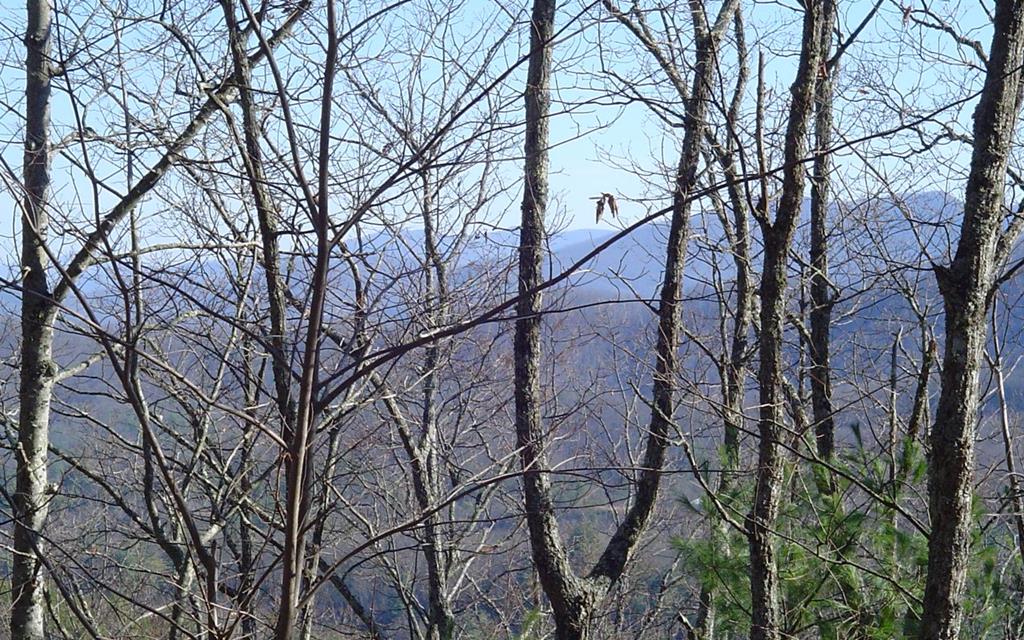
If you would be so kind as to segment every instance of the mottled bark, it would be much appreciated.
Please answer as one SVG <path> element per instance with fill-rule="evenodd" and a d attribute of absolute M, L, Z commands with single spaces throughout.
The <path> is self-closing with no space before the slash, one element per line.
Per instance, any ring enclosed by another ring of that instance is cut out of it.
<path fill-rule="evenodd" d="M 969 552 L 975 433 L 977 421 L 981 359 L 987 338 L 986 315 L 990 307 L 995 279 L 997 245 L 1000 241 L 1006 172 L 1017 116 L 1021 66 L 1024 56 L 1024 3 L 1012 0 L 996 2 L 993 38 L 985 82 L 974 115 L 974 145 L 965 196 L 963 221 L 955 255 L 949 267 L 936 266 L 935 271 L 944 304 L 945 340 L 940 394 L 930 438 L 929 483 L 929 508 L 932 526 L 920 637 L 924 640 L 953 640 L 959 637 L 963 614 L 963 599 Z"/>
<path fill-rule="evenodd" d="M 437 421 L 437 370 L 440 363 L 441 345 L 436 341 L 427 346 L 423 368 L 423 407 L 420 422 L 420 440 L 410 458 L 413 462 L 415 494 L 421 510 L 431 512 L 441 492 L 438 467 L 440 439 Z M 428 571 L 428 640 L 453 640 L 455 633 L 455 617 L 448 595 L 450 555 L 444 542 L 439 514 L 432 512 L 424 523 L 424 554 Z M 447 270 L 438 250 L 435 236 L 434 219 L 436 215 L 434 195 L 435 186 L 428 170 L 422 174 L 421 214 L 424 227 L 424 246 L 427 256 L 425 272 L 427 331 L 433 330 L 446 322 L 448 301 Z"/>
<path fill-rule="evenodd" d="M 828 211 L 831 204 L 831 180 L 832 160 L 831 156 L 833 117 L 832 113 L 834 77 L 838 72 L 838 60 L 830 64 L 822 64 L 816 89 L 816 109 L 814 129 L 816 155 L 811 183 L 810 222 L 810 287 L 811 307 L 809 315 L 810 333 L 809 351 L 810 361 L 810 382 L 812 413 L 818 455 L 826 461 L 831 459 L 834 448 L 834 430 L 830 354 L 830 340 L 833 300 L 829 278 L 828 241 Z M 826 4 L 821 27 L 823 35 L 823 55 L 826 60 L 831 52 L 831 34 L 836 16 L 835 1 Z"/>
<path fill-rule="evenodd" d="M 780 636 L 779 584 L 773 538 L 773 529 L 777 519 L 783 485 L 784 457 L 783 444 L 785 436 L 782 383 L 783 321 L 785 317 L 788 255 L 803 199 L 805 171 L 802 161 L 807 151 L 808 126 L 814 109 L 816 80 L 824 65 L 822 24 L 830 0 L 812 0 L 805 3 L 803 41 L 797 75 L 791 90 L 792 96 L 785 140 L 783 189 L 778 204 L 774 222 L 762 221 L 764 248 L 762 276 L 759 291 L 761 302 L 760 317 L 758 386 L 760 399 L 758 465 L 754 502 L 746 523 L 749 541 L 752 606 L 751 640 L 778 640 Z"/>
<path fill-rule="evenodd" d="M 551 492 L 540 407 L 540 385 L 541 295 L 534 291 L 543 280 L 542 267 L 545 235 L 544 220 L 548 196 L 548 162 L 550 79 L 555 10 L 555 0 L 534 0 L 532 12 L 531 50 L 525 95 L 526 120 L 524 189 L 519 247 L 519 266 L 517 314 L 514 342 L 516 437 L 524 473 L 522 479 L 528 528 L 534 564 L 541 584 L 552 606 L 556 622 L 556 637 L 560 640 L 586 638 L 586 623 L 593 599 L 571 567 L 560 535 Z"/>
<path fill-rule="evenodd" d="M 51 58 L 51 0 L 28 0 L 28 15 L 26 73 L 26 125 L 23 174 L 22 251 L 21 363 L 19 397 L 18 447 L 16 454 L 16 490 L 14 496 L 14 523 L 11 624 L 11 640 L 44 640 L 45 590 L 40 544 L 47 511 L 47 464 L 50 406 L 56 370 L 52 357 L 53 329 L 57 308 L 52 302 L 47 279 L 48 256 L 46 246 L 48 218 L 50 172 L 49 149 Z"/>
<path fill-rule="evenodd" d="M 729 348 L 726 361 L 721 365 L 724 436 L 722 458 L 722 469 L 719 476 L 717 491 L 720 496 L 728 494 L 740 461 L 740 435 L 744 428 L 743 402 L 747 370 L 749 334 L 753 313 L 752 298 L 753 294 L 750 259 L 749 211 L 739 178 L 733 134 L 738 131 L 739 110 L 747 79 L 747 59 L 742 14 L 738 7 L 734 19 L 734 33 L 739 62 L 738 76 L 733 99 L 727 114 L 727 138 L 724 149 L 717 141 L 712 141 L 713 151 L 727 184 L 728 203 L 732 216 L 732 228 L 729 237 L 735 271 L 735 296 Z M 712 584 L 706 583 L 701 586 L 695 627 L 691 634 L 694 640 L 710 640 L 715 637 L 716 615 L 715 592 Z M 711 536 L 713 545 L 727 540 L 728 526 L 723 519 L 712 514 Z M 723 210 L 722 223 L 727 230 L 729 222 L 727 215 Z M 723 545 L 722 551 L 728 554 L 728 545 Z"/>
<path fill-rule="evenodd" d="M 545 441 L 539 407 L 540 297 L 534 290 L 542 281 L 545 206 L 547 198 L 547 163 L 549 82 L 554 3 L 538 0 L 534 5 L 531 55 L 526 94 L 525 188 L 519 254 L 519 296 L 515 339 L 516 419 L 517 442 L 524 471 L 523 483 L 532 552 L 540 581 L 552 606 L 558 640 L 576 640 L 591 637 L 591 618 L 598 603 L 621 576 L 656 505 L 674 411 L 674 392 L 678 344 L 682 331 L 679 308 L 692 191 L 696 183 L 707 103 L 710 99 L 714 68 L 714 44 L 731 21 L 736 2 L 727 3 L 712 30 L 705 23 L 702 4 L 691 3 L 699 51 L 692 89 L 686 103 L 686 130 L 676 178 L 663 283 L 661 288 L 651 417 L 643 461 L 632 503 L 592 570 L 584 578 L 577 575 L 570 565 L 559 531 L 546 469 Z M 662 64 L 666 64 L 649 39 L 644 41 Z M 621 15 L 606 2 L 613 14 Z"/>

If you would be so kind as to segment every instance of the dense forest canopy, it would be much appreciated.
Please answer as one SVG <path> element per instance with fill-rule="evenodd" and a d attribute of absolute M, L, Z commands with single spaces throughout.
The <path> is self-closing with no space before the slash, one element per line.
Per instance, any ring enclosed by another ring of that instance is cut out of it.
<path fill-rule="evenodd" d="M 0 8 L 0 428 L 0 612 L 12 640 L 157 638 L 170 640 L 741 639 L 1024 638 L 1024 486 L 1018 469 L 1024 401 L 1020 230 L 1024 229 L 1024 147 L 1017 144 L 1024 69 L 1024 0 L 964 2 L 673 0 L 391 1 L 307 0 L 33 0 Z"/>

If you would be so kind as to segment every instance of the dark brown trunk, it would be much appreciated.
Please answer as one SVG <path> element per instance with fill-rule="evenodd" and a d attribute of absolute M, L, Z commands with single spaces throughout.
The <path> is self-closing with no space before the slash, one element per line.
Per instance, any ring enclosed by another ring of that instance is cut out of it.
<path fill-rule="evenodd" d="M 517 443 L 521 458 L 528 525 L 537 573 L 553 609 L 558 640 L 576 640 L 589 637 L 592 614 L 598 603 L 621 576 L 656 505 L 674 412 L 674 393 L 678 344 L 682 331 L 679 308 L 688 226 L 691 194 L 696 184 L 706 107 L 711 94 L 715 57 L 715 43 L 730 22 L 737 3 L 726 4 L 713 30 L 708 30 L 700 3 L 692 3 L 699 52 L 691 95 L 687 101 L 686 130 L 677 173 L 663 283 L 661 288 L 652 409 L 643 462 L 633 501 L 594 567 L 584 579 L 576 575 L 570 565 L 559 531 L 550 492 L 550 479 L 546 476 L 545 439 L 540 421 L 538 368 L 540 356 L 540 296 L 532 291 L 542 282 L 543 216 L 547 195 L 547 111 L 554 5 L 539 0 L 534 4 L 532 52 L 527 89 L 526 175 L 519 257 L 520 273 L 515 342 Z"/>
<path fill-rule="evenodd" d="M 326 44 L 318 132 L 318 146 L 315 158 L 317 179 L 315 191 L 305 180 L 297 152 L 293 152 L 295 171 L 303 190 L 315 237 L 315 248 L 313 270 L 309 292 L 309 310 L 303 338 L 302 362 L 296 398 L 294 429 L 287 441 L 283 459 L 285 475 L 284 534 L 281 564 L 280 596 L 275 632 L 275 640 L 294 640 L 302 606 L 302 585 L 305 563 L 307 525 L 311 502 L 311 485 L 314 443 L 320 410 L 316 399 L 320 389 L 320 347 L 327 294 L 332 231 L 330 223 L 329 166 L 331 139 L 331 115 L 335 97 L 333 93 L 338 51 L 337 15 L 335 1 L 327 0 L 325 16 Z M 275 70 L 278 93 L 284 95 L 283 81 Z M 298 144 L 293 137 L 290 143 Z"/>

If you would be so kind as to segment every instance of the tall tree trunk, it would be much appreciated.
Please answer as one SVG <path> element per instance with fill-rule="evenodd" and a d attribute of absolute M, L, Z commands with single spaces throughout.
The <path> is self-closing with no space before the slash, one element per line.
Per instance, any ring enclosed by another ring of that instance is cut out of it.
<path fill-rule="evenodd" d="M 834 77 L 838 70 L 838 62 L 824 65 L 816 87 L 816 110 L 814 131 L 816 152 L 811 183 L 810 240 L 810 292 L 811 300 L 810 321 L 810 381 L 813 419 L 818 455 L 825 460 L 831 460 L 834 448 L 834 431 L 830 355 L 830 335 L 833 298 L 830 288 L 828 265 L 828 209 L 831 203 L 830 195 L 832 159 L 828 151 L 832 144 L 832 113 Z M 828 2 L 822 22 L 823 56 L 827 58 L 831 49 L 831 34 L 836 15 L 835 2 Z"/>
<path fill-rule="evenodd" d="M 834 83 L 839 70 L 839 56 L 829 59 L 838 5 L 834 0 L 826 4 L 822 21 L 822 62 L 815 93 L 814 145 L 816 156 L 812 167 L 810 210 L 810 284 L 809 341 L 811 408 L 818 457 L 827 462 L 832 460 L 835 447 L 835 429 L 830 344 L 834 296 L 829 276 L 829 209 L 832 205 L 831 189 Z M 837 572 L 836 581 L 842 601 L 858 612 L 856 625 L 849 632 L 852 638 L 860 639 L 866 637 L 861 621 L 865 614 L 860 605 L 863 601 L 858 575 L 847 572 Z M 834 493 L 836 486 L 829 473 L 814 474 L 819 491 L 825 494 Z M 829 551 L 837 561 L 842 562 L 846 553 L 830 538 Z M 838 502 L 836 508 L 842 509 L 842 504 Z"/>
<path fill-rule="evenodd" d="M 727 187 L 729 212 L 722 207 L 721 219 L 723 228 L 728 228 L 730 212 L 732 219 L 732 231 L 728 234 L 735 272 L 735 296 L 730 343 L 725 361 L 719 366 L 723 382 L 722 396 L 724 432 L 722 462 L 717 489 L 719 496 L 727 496 L 740 461 L 740 435 L 744 428 L 743 406 L 745 381 L 747 376 L 748 336 L 753 315 L 753 295 L 750 256 L 749 212 L 739 177 L 734 136 L 739 129 L 739 111 L 748 80 L 748 66 L 742 10 L 738 7 L 733 18 L 735 43 L 738 62 L 737 80 L 726 119 L 726 140 L 724 146 L 707 133 L 712 152 L 722 171 Z M 710 640 L 715 637 L 716 614 L 714 585 L 708 580 L 701 587 L 695 628 L 690 635 L 697 640 Z M 723 553 L 729 553 L 727 541 L 729 527 L 725 521 L 712 512 L 713 521 L 710 533 L 713 545 L 721 543 Z"/>
<path fill-rule="evenodd" d="M 532 554 L 540 582 L 554 610 L 557 640 L 586 638 L 586 623 L 592 600 L 570 566 L 560 535 L 550 488 L 550 479 L 545 472 L 547 465 L 543 427 L 541 423 L 539 381 L 541 326 L 541 295 L 534 290 L 541 284 L 544 240 L 544 219 L 548 196 L 548 165 L 550 81 L 555 11 L 555 0 L 534 0 L 531 21 L 530 55 L 525 96 L 526 119 L 524 189 L 519 248 L 519 266 L 517 314 L 514 341 L 515 417 L 517 444 L 524 473 L 522 479 Z"/>
<path fill-rule="evenodd" d="M 423 408 L 420 420 L 420 438 L 416 449 L 420 458 L 419 470 L 414 463 L 413 472 L 423 474 L 418 478 L 414 477 L 415 492 L 421 509 L 425 511 L 431 510 L 441 494 L 439 449 L 441 444 L 437 418 L 437 392 L 441 350 L 441 342 L 435 341 L 427 346 L 422 367 L 423 383 Z M 424 521 L 423 534 L 425 540 L 424 553 L 428 571 L 428 599 L 430 604 L 427 640 L 453 640 L 455 633 L 455 620 L 448 592 L 450 553 L 439 513 L 433 513 Z M 424 227 L 424 248 L 427 255 L 425 266 L 425 315 L 428 332 L 447 322 L 449 300 L 446 268 L 437 246 L 435 223 L 436 212 L 435 194 L 437 187 L 430 170 L 424 170 L 421 177 L 422 184 L 421 215 Z"/>
<path fill-rule="evenodd" d="M 682 331 L 679 308 L 692 191 L 696 185 L 706 108 L 710 99 L 715 67 L 715 44 L 731 22 L 737 2 L 724 4 L 713 27 L 709 29 L 700 2 L 691 3 L 699 54 L 691 94 L 686 102 L 686 128 L 673 197 L 672 215 L 660 301 L 652 409 L 641 472 L 632 503 L 592 570 L 582 579 L 572 570 L 558 528 L 546 466 L 545 439 L 540 418 L 539 394 L 540 328 L 540 296 L 534 290 L 542 282 L 543 226 L 547 194 L 547 164 L 549 83 L 554 4 L 549 0 L 534 1 L 530 64 L 526 95 L 525 187 L 519 254 L 519 296 L 515 340 L 515 388 L 517 445 L 520 452 L 527 517 L 534 560 L 542 587 L 553 607 L 557 640 L 579 640 L 591 637 L 591 618 L 599 602 L 621 576 L 651 516 L 656 503 L 674 412 L 674 392 L 678 341 Z M 640 31 L 640 37 L 684 95 L 675 67 L 660 54 L 656 44 Z M 606 2 L 613 14 L 622 15 Z"/>
<path fill-rule="evenodd" d="M 774 223 L 761 219 L 764 248 L 762 277 L 759 291 L 761 301 L 760 318 L 758 386 L 760 400 L 758 466 L 754 503 L 746 524 L 749 541 L 751 564 L 752 626 L 750 640 L 776 640 L 780 638 L 779 582 L 774 554 L 773 529 L 777 519 L 783 483 L 784 461 L 783 443 L 785 436 L 782 383 L 783 320 L 785 316 L 788 255 L 803 199 L 805 171 L 802 161 L 806 154 L 808 127 L 814 108 L 816 80 L 824 63 L 822 23 L 830 0 L 809 0 L 805 5 L 803 42 L 797 75 L 791 90 L 792 99 L 785 141 L 783 190 L 778 204 Z"/>
<path fill-rule="evenodd" d="M 267 288 L 268 310 L 271 323 L 269 341 L 272 360 L 272 374 L 278 410 L 283 425 L 282 436 L 287 440 L 294 427 L 294 408 L 291 398 L 291 371 L 286 358 L 286 338 L 288 334 L 285 294 L 280 272 L 280 256 L 278 234 L 278 209 L 269 191 L 260 140 L 260 129 L 251 83 L 251 63 L 246 50 L 244 35 L 237 22 L 234 0 L 220 0 L 226 24 L 242 118 L 244 144 L 240 145 L 247 178 L 254 201 L 260 232 L 261 263 Z"/>
<path fill-rule="evenodd" d="M 242 33 L 237 22 L 235 3 L 231 0 L 221 0 L 222 10 L 225 17 L 242 115 L 244 144 L 242 149 L 245 169 L 255 204 L 261 237 L 261 263 L 266 281 L 271 328 L 269 341 L 272 361 L 272 373 L 283 440 L 289 444 L 287 459 L 287 488 L 289 509 L 286 536 L 294 538 L 286 542 L 282 599 L 278 626 L 286 628 L 284 637 L 290 637 L 296 623 L 298 592 L 302 571 L 304 546 L 302 541 L 294 539 L 297 527 L 296 516 L 305 513 L 306 497 L 305 469 L 301 469 L 307 452 L 304 443 L 297 446 L 296 414 L 291 404 L 291 371 L 285 358 L 286 323 L 285 302 L 280 275 L 277 223 L 278 212 L 268 190 L 251 85 L 251 68 Z M 293 470 L 300 468 L 297 479 Z"/>
<path fill-rule="evenodd" d="M 297 158 L 295 169 L 303 189 L 316 240 L 309 306 L 299 379 L 293 432 L 286 441 L 285 465 L 284 545 L 283 549 L 280 600 L 275 631 L 275 640 L 294 640 L 302 599 L 302 580 L 304 575 L 307 527 L 311 503 L 311 484 L 314 446 L 319 410 L 317 399 L 320 389 L 320 346 L 327 293 L 332 230 L 330 225 L 329 168 L 331 137 L 331 115 L 334 102 L 333 88 L 338 59 L 337 9 L 334 0 L 326 0 L 326 43 L 322 93 L 320 103 L 319 142 L 316 156 L 317 182 L 315 194 L 302 176 L 302 168 Z M 278 92 L 283 92 L 283 83 L 275 70 Z"/>
<path fill-rule="evenodd" d="M 14 497 L 14 548 L 12 584 L 11 636 L 13 640 L 44 640 L 44 576 L 40 555 L 41 533 L 47 514 L 47 460 L 50 405 L 56 370 L 52 358 L 53 327 L 56 311 L 47 282 L 48 257 L 45 244 L 47 238 L 50 172 L 49 149 L 51 54 L 51 0 L 28 0 L 28 27 L 26 37 L 26 123 L 24 165 L 24 192 L 22 226 L 22 260 L 21 359 L 19 403 L 18 449 L 16 453 L 16 491 Z"/>
<path fill-rule="evenodd" d="M 965 197 L 963 224 L 956 252 L 950 267 L 934 267 L 944 304 L 945 322 L 945 341 L 940 394 L 930 439 L 929 506 L 932 527 L 920 638 L 924 640 L 952 640 L 958 638 L 963 615 L 962 601 L 967 571 L 970 534 L 975 431 L 979 401 L 978 387 L 982 354 L 987 338 L 986 315 L 990 306 L 995 282 L 996 256 L 1003 219 L 1004 182 L 1017 117 L 1021 67 L 1024 55 L 1024 1 L 1002 0 L 996 3 L 993 38 L 985 82 L 974 116 L 974 145 Z"/>
<path fill-rule="evenodd" d="M 49 415 L 56 370 L 52 357 L 53 328 L 61 301 L 72 291 L 76 279 L 95 263 L 99 251 L 114 228 L 127 218 L 170 170 L 186 148 L 223 105 L 234 99 L 234 84 L 226 78 L 157 161 L 104 216 L 66 266 L 51 293 L 47 280 L 48 255 L 45 246 L 48 227 L 50 81 L 54 71 L 51 59 L 51 1 L 29 0 L 27 4 L 26 63 L 26 128 L 22 230 L 22 334 L 17 465 L 17 484 L 14 497 L 14 552 L 12 576 L 12 606 L 10 623 L 12 640 L 43 640 L 44 630 L 42 565 L 39 554 L 40 532 L 46 517 L 47 458 Z M 281 43 L 310 4 L 304 0 L 293 8 L 280 27 L 267 40 L 267 52 Z M 250 57 L 250 65 L 262 61 L 267 55 L 263 50 Z"/>

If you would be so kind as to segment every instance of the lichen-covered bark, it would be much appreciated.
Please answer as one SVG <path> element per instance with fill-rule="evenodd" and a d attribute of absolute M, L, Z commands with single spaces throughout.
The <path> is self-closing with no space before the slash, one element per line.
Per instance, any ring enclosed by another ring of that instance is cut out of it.
<path fill-rule="evenodd" d="M 49 0 L 30 0 L 27 5 L 28 15 L 26 74 L 26 125 L 23 175 L 22 257 L 21 358 L 19 400 L 18 447 L 16 454 L 16 490 L 14 496 L 14 545 L 12 580 L 11 636 L 13 640 L 44 640 L 44 575 L 40 555 L 41 533 L 47 514 L 47 464 L 50 405 L 56 371 L 52 358 L 53 328 L 57 308 L 52 302 L 46 273 L 49 262 L 45 245 L 48 225 L 48 194 L 50 178 L 49 145 L 51 56 L 51 8 Z"/>
<path fill-rule="evenodd" d="M 749 543 L 752 608 L 751 640 L 776 640 L 780 638 L 779 582 L 774 552 L 773 531 L 778 515 L 783 482 L 784 462 L 783 442 L 785 437 L 782 384 L 783 321 L 785 317 L 788 255 L 803 199 L 805 171 L 802 161 L 807 151 L 808 126 L 814 109 L 816 80 L 824 62 L 822 24 L 829 0 L 809 0 L 805 5 L 802 47 L 797 75 L 791 90 L 792 98 L 785 140 L 783 189 L 778 204 L 774 222 L 763 221 L 764 253 L 762 275 L 759 291 L 761 302 L 760 317 L 758 386 L 760 403 L 759 422 L 758 470 L 753 505 L 746 522 Z"/>
<path fill-rule="evenodd" d="M 551 57 L 555 12 L 555 0 L 535 0 L 532 12 L 531 50 L 525 95 L 526 113 L 524 190 L 519 248 L 519 271 L 517 313 L 514 342 L 516 438 L 523 470 L 522 478 L 527 522 L 533 558 L 538 577 L 553 609 L 559 640 L 585 638 L 587 619 L 592 602 L 583 582 L 573 573 L 559 532 L 548 475 L 544 433 L 541 422 L 539 380 L 541 325 L 541 295 L 534 291 L 543 280 L 544 219 L 548 196 L 548 154 Z"/>
<path fill-rule="evenodd" d="M 963 616 L 963 593 L 966 580 L 970 534 L 975 432 L 977 421 L 981 359 L 987 336 L 986 323 L 997 267 L 995 258 L 1003 219 L 1004 182 L 1017 117 L 1021 67 L 1024 56 L 1024 3 L 1012 0 L 996 2 L 993 37 L 986 78 L 974 116 L 974 144 L 964 203 L 964 217 L 956 252 L 950 267 L 936 267 L 936 275 L 944 303 L 945 341 L 940 394 L 930 438 L 929 483 L 929 506 L 932 528 L 920 637 L 924 640 L 951 640 L 958 639 Z"/>
<path fill-rule="evenodd" d="M 832 147 L 832 113 L 834 77 L 838 70 L 838 64 L 826 64 L 816 87 L 816 108 L 814 132 L 816 153 L 811 183 L 810 256 L 811 273 L 810 282 L 811 309 L 809 314 L 810 334 L 810 383 L 812 403 L 812 412 L 818 455 L 827 461 L 831 458 L 834 450 L 834 429 L 830 353 L 830 338 L 833 303 L 829 280 L 828 241 L 828 212 L 830 200 L 832 157 L 827 151 Z M 835 19 L 835 1 L 827 3 L 822 23 L 823 41 L 823 57 L 827 58 L 831 49 L 831 33 Z"/>

